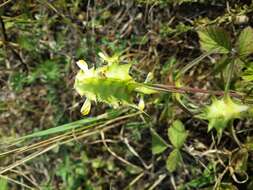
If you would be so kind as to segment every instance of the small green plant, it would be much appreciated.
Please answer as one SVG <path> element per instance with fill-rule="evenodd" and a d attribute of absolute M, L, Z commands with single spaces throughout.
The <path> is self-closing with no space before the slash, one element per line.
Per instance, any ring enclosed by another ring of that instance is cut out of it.
<path fill-rule="evenodd" d="M 215 128 L 220 142 L 220 140 L 223 132 L 227 126 L 232 126 L 232 135 L 239 146 L 242 146 L 233 131 L 233 120 L 240 119 L 251 116 L 252 112 L 251 105 L 246 104 L 239 99 L 235 98 L 230 95 L 230 89 L 233 88 L 232 82 L 236 81 L 241 75 L 243 80 L 251 81 L 251 68 L 248 63 L 248 57 L 253 51 L 253 31 L 250 27 L 243 29 L 234 45 L 228 34 L 223 29 L 216 27 L 210 27 L 198 32 L 200 39 L 200 44 L 204 54 L 195 60 L 178 72 L 175 78 L 175 83 L 177 88 L 184 88 L 183 77 L 186 72 L 206 57 L 212 54 L 220 55 L 220 59 L 214 67 L 215 74 L 221 74 L 224 76 L 224 93 L 222 97 L 218 98 L 213 96 L 212 103 L 202 107 L 192 104 L 188 101 L 183 100 L 183 96 L 179 93 L 173 95 L 178 102 L 187 110 L 190 105 L 192 113 L 197 113 L 195 117 L 208 121 L 208 132 Z M 120 56 L 116 55 L 109 57 L 101 53 L 100 56 L 108 65 L 93 69 L 95 68 L 88 69 L 87 64 L 83 61 L 76 62 L 81 69 L 76 77 L 75 88 L 81 96 L 86 96 L 86 100 L 81 110 L 84 115 L 88 114 L 91 106 L 91 101 L 99 101 L 107 103 L 113 107 L 128 106 L 138 108 L 133 102 L 134 98 L 138 93 L 145 94 L 157 93 L 160 89 L 152 90 L 154 86 L 150 85 L 148 86 L 143 83 L 137 83 L 129 74 L 130 64 L 120 65 Z M 188 135 L 181 120 L 176 120 L 168 130 L 168 137 L 173 147 L 172 151 L 166 159 L 166 167 L 169 172 L 173 172 L 179 167 L 183 160 L 181 153 L 181 149 Z M 237 181 L 236 174 L 244 175 L 246 171 L 245 163 L 247 163 L 248 157 L 248 150 L 242 147 L 238 152 L 229 156 L 227 169 L 234 180 Z M 170 146 L 156 131 L 151 128 L 152 142 L 152 151 L 153 155 L 158 155 L 164 152 Z M 225 184 L 221 180 L 215 183 L 215 189 L 233 188 L 232 184 Z M 213 178 L 204 175 L 204 179 L 211 183 Z M 144 103 L 139 103 L 139 108 L 144 109 Z M 247 67 L 246 71 L 242 71 L 244 67 Z M 238 155 L 242 158 L 239 162 Z M 200 187 L 202 183 L 198 181 Z"/>
<path fill-rule="evenodd" d="M 54 60 L 46 60 L 46 61 L 42 63 L 37 65 L 37 67 L 28 74 L 24 74 L 23 72 L 15 72 L 11 75 L 10 80 L 10 84 L 14 91 L 20 92 L 24 87 L 29 85 L 35 83 L 36 80 L 40 80 L 42 83 L 47 84 L 57 84 L 55 83 L 59 82 L 60 76 L 60 68 L 58 64 L 58 61 Z"/>
<path fill-rule="evenodd" d="M 251 5 L 237 1 L 197 0 L 150 0 L 95 1 L 68 1 L 62 0 L 52 1 L 40 0 L 31 2 L 6 0 L 0 4 L 2 12 L 0 27 L 1 32 L 0 47 L 0 84 L 4 86 L 0 94 L 1 136 L 5 136 L 6 132 L 16 137 L 24 133 L 32 133 L 17 139 L 9 146 L 4 146 L 9 139 L 2 138 L 0 146 L 3 152 L 0 153 L 1 163 L 0 189 L 17 189 L 14 179 L 38 189 L 41 183 L 49 186 L 41 189 L 156 189 L 170 188 L 182 190 L 197 189 L 229 190 L 234 189 L 253 189 L 251 154 L 253 141 L 245 138 L 251 135 L 253 72 L 252 62 L 253 42 L 253 30 L 249 27 L 243 28 L 249 21 L 253 10 Z M 85 102 L 80 110 L 84 116 L 90 113 L 91 105 L 101 102 L 118 109 L 106 109 L 103 115 L 95 115 L 102 112 L 98 108 L 93 110 L 91 115 L 76 121 L 80 116 L 76 109 L 79 102 L 69 87 L 72 82 L 72 61 L 84 58 L 76 63 L 80 68 L 74 82 L 75 89 Z M 153 72 L 155 85 L 143 80 L 146 72 Z M 27 162 L 46 152 L 50 152 L 35 163 Z M 206 27 L 211 24 L 224 26 L 234 32 L 229 33 L 217 26 Z M 96 56 L 97 51 L 110 52 L 111 57 L 99 52 L 99 60 Z M 196 46 L 198 33 L 200 41 L 200 49 Z M 90 155 L 85 158 L 80 154 L 87 151 Z M 71 150 L 62 152 L 63 144 Z M 187 64 L 197 53 L 201 55 Z M 217 135 L 221 140 L 216 143 Z M 48 128 L 56 124 L 60 126 Z M 40 170 L 40 176 L 35 175 Z M 74 151 L 81 144 L 80 149 Z M 58 154 L 62 155 L 55 159 Z"/>
<path fill-rule="evenodd" d="M 168 130 L 168 137 L 172 144 L 174 149 L 170 154 L 167 159 L 166 164 L 166 168 L 171 172 L 175 171 L 179 165 L 182 161 L 183 160 L 181 155 L 180 150 L 184 144 L 188 135 L 188 133 L 185 129 L 183 123 L 179 120 L 177 120 L 173 122 L 171 127 Z"/>
<path fill-rule="evenodd" d="M 67 154 L 64 158 L 63 162 L 60 164 L 59 165 L 57 169 L 56 175 L 61 178 L 62 181 L 61 188 L 65 188 L 70 190 L 74 190 L 78 188 L 82 187 L 88 190 L 93 190 L 87 175 L 87 164 L 82 160 L 75 160 L 71 159 Z"/>
<path fill-rule="evenodd" d="M 239 68 L 243 68 L 248 61 L 248 57 L 253 51 L 253 29 L 249 27 L 245 28 L 240 34 L 234 46 L 232 44 L 231 40 L 229 36 L 223 29 L 215 27 L 210 27 L 206 29 L 199 32 L 200 42 L 201 47 L 203 51 L 217 53 L 223 55 L 221 63 L 216 66 L 216 68 L 219 68 L 219 72 L 223 72 L 227 76 L 225 90 L 225 95 L 222 99 L 218 100 L 214 97 L 212 104 L 206 108 L 200 116 L 202 119 L 206 119 L 209 121 L 208 130 L 209 132 L 213 127 L 217 130 L 220 135 L 229 122 L 237 118 L 237 119 L 241 118 L 246 115 L 249 116 L 246 112 L 250 111 L 250 106 L 245 104 L 233 101 L 231 97 L 227 94 L 231 85 L 231 81 L 234 79 L 235 75 L 239 75 L 235 71 L 236 68 L 240 76 L 244 75 L 241 69 Z"/>
<path fill-rule="evenodd" d="M 217 130 L 219 137 L 221 137 L 222 131 L 229 125 L 231 126 L 234 119 L 238 119 L 242 118 L 246 116 L 251 116 L 251 106 L 244 103 L 239 99 L 235 100 L 230 95 L 229 91 L 231 88 L 233 82 L 242 76 L 245 81 L 245 71 L 242 69 L 248 66 L 249 59 L 248 58 L 251 53 L 253 53 L 253 45 L 252 41 L 253 37 L 253 29 L 249 27 L 243 29 L 234 45 L 233 44 L 228 33 L 222 29 L 218 27 L 211 26 L 203 30 L 198 31 L 200 42 L 201 49 L 205 53 L 184 67 L 177 75 L 175 84 L 178 88 L 183 87 L 183 75 L 191 68 L 197 64 L 199 64 L 203 59 L 209 55 L 214 54 L 220 55 L 220 60 L 217 60 L 213 72 L 215 75 L 219 74 L 225 78 L 224 93 L 223 97 L 218 99 L 214 97 L 211 105 L 208 105 L 203 108 L 193 105 L 186 100 L 186 101 L 182 99 L 182 95 L 178 93 L 175 94 L 175 99 L 185 108 L 192 112 L 197 113 L 201 109 L 202 114 L 197 114 L 197 117 L 203 119 L 208 120 L 208 131 L 214 128 Z M 246 78 L 249 79 L 250 77 L 250 67 L 246 73 L 248 73 Z M 190 106 L 192 108 L 187 108 Z"/>
<path fill-rule="evenodd" d="M 183 89 L 182 77 L 190 68 L 198 63 L 210 54 L 220 54 L 223 61 L 218 64 L 215 68 L 218 72 L 222 72 L 226 77 L 225 93 L 223 97 L 218 99 L 214 97 L 211 104 L 203 107 L 199 107 L 191 104 L 192 110 L 200 109 L 201 113 L 195 116 L 201 119 L 208 120 L 208 131 L 214 128 L 218 133 L 219 140 L 224 130 L 228 125 L 232 126 L 234 119 L 240 119 L 249 116 L 251 112 L 251 106 L 243 103 L 239 100 L 235 100 L 230 96 L 229 91 L 231 85 L 231 81 L 234 77 L 234 70 L 236 66 L 242 68 L 242 63 L 247 62 L 247 58 L 253 51 L 252 42 L 253 33 L 251 28 L 247 28 L 242 31 L 234 47 L 228 34 L 223 29 L 215 27 L 210 27 L 198 32 L 200 39 L 201 49 L 206 53 L 195 61 L 191 63 L 181 70 L 176 77 L 176 86 Z M 147 87 L 144 83 L 137 83 L 129 74 L 130 64 L 120 65 L 120 56 L 116 55 L 109 57 L 101 53 L 100 56 L 108 65 L 95 69 L 93 68 L 89 69 L 86 63 L 82 60 L 76 63 L 81 68 L 76 77 L 75 88 L 81 96 L 86 96 L 86 100 L 81 110 L 84 115 L 88 114 L 91 106 L 91 101 L 99 101 L 107 103 L 113 107 L 128 106 L 138 108 L 133 102 L 133 98 L 139 93 L 144 94 L 158 93 L 152 89 L 152 85 Z M 168 130 L 168 137 L 172 144 L 174 149 L 168 157 L 166 163 L 167 169 L 171 172 L 175 171 L 178 166 L 182 161 L 180 150 L 184 143 L 188 133 L 185 131 L 183 123 L 177 119 Z M 151 130 L 152 138 L 152 153 L 155 155 L 163 152 L 170 146 L 153 130 Z M 186 108 L 188 107 L 187 101 L 183 101 L 180 94 L 176 92 L 176 100 Z M 139 103 L 139 108 L 144 109 L 144 103 Z M 243 73 L 241 69 L 239 74 Z"/>
<path fill-rule="evenodd" d="M 186 139 L 188 135 L 188 133 L 185 129 L 183 123 L 179 120 L 177 120 L 173 122 L 171 126 L 168 130 L 168 137 L 170 141 L 173 146 L 173 150 L 172 151 L 167 158 L 166 163 L 166 167 L 169 172 L 174 172 L 179 166 L 182 161 L 183 161 L 180 150 L 185 142 Z M 152 140 L 152 152 L 154 155 L 163 153 L 169 146 L 168 143 L 153 130 L 151 128 Z"/>

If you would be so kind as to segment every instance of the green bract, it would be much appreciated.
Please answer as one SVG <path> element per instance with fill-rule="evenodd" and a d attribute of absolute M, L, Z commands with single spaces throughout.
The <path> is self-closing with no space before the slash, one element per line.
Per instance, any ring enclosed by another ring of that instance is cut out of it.
<path fill-rule="evenodd" d="M 225 97 L 219 100 L 215 98 L 213 100 L 211 105 L 206 107 L 203 112 L 203 113 L 199 115 L 200 118 L 205 119 L 209 121 L 208 127 L 208 131 L 209 131 L 214 128 L 215 128 L 220 135 L 222 134 L 223 129 L 227 126 L 229 122 L 234 120 L 235 119 L 239 119 L 243 117 L 245 113 L 249 112 L 249 107 L 245 105 L 240 104 L 233 101 L 232 100 L 229 96 L 225 96 Z"/>
<path fill-rule="evenodd" d="M 81 109 L 82 114 L 85 115 L 89 113 L 91 105 L 91 101 L 100 102 L 104 102 L 114 107 L 117 107 L 121 105 L 125 105 L 134 107 L 139 108 L 133 103 L 133 99 L 137 92 L 148 94 L 154 93 L 157 91 L 152 90 L 140 83 L 137 83 L 129 74 L 129 70 L 132 64 L 119 64 L 119 59 L 106 57 L 104 54 L 100 53 L 101 58 L 109 64 L 98 68 L 97 69 L 93 68 L 89 69 L 85 61 L 81 60 L 76 63 L 81 69 L 76 76 L 74 87 L 81 96 L 86 96 L 87 99 Z M 140 108 L 143 109 L 143 100 L 141 100 Z"/>

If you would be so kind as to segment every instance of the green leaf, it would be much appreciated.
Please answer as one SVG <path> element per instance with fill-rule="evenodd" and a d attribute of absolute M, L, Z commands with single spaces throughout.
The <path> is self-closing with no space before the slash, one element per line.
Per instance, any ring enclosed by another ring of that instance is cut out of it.
<path fill-rule="evenodd" d="M 152 153 L 153 155 L 162 153 L 166 149 L 168 148 L 168 145 L 164 139 L 162 139 L 151 127 L 152 143 Z"/>
<path fill-rule="evenodd" d="M 186 139 L 188 134 L 184 127 L 183 123 L 179 120 L 175 120 L 177 121 L 174 121 L 172 125 L 168 130 L 168 136 L 171 142 L 174 147 L 180 149 L 183 145 Z"/>
<path fill-rule="evenodd" d="M 230 52 L 232 48 L 231 45 L 231 41 L 229 36 L 223 29 L 216 27 L 209 27 L 205 29 L 198 32 L 200 40 L 201 49 L 204 51 L 211 52 L 209 51 L 214 51 L 217 53 L 219 53 L 226 54 Z"/>
<path fill-rule="evenodd" d="M 105 120 L 108 120 L 116 117 L 120 115 L 124 112 L 124 110 L 120 111 L 118 110 L 114 110 L 95 117 L 89 118 L 85 118 L 80 120 L 65 124 L 55 127 L 40 131 L 32 133 L 28 135 L 21 137 L 15 140 L 23 140 L 31 138 L 47 136 L 47 135 L 51 135 L 63 132 L 71 131 L 71 130 L 75 129 L 75 130 L 81 127 L 84 128 L 88 128 L 92 127 L 95 122 L 96 124 Z"/>
<path fill-rule="evenodd" d="M 220 60 L 219 59 L 215 65 L 214 69 L 213 69 L 212 73 L 215 74 L 219 73 L 225 70 L 225 69 L 232 61 L 233 60 L 229 57 L 227 56 L 229 55 L 223 55 L 223 56 Z"/>
<path fill-rule="evenodd" d="M 246 57 L 252 53 L 253 53 L 253 29 L 250 27 L 245 28 L 243 31 L 242 31 L 236 44 L 236 46 L 238 53 L 241 58 L 245 58 Z"/>
<path fill-rule="evenodd" d="M 38 66 L 35 71 L 38 76 L 44 81 L 50 82 L 59 81 L 60 77 L 60 68 L 57 60 L 46 60 L 46 61 Z"/>
<path fill-rule="evenodd" d="M 252 64 L 252 66 L 247 67 L 247 68 L 243 73 L 242 77 L 244 81 L 249 82 L 253 81 L 253 67 L 253 63 L 249 63 Z"/>
<path fill-rule="evenodd" d="M 20 47 L 26 50 L 32 52 L 30 51 L 35 51 L 36 45 L 37 44 L 38 44 L 35 36 L 24 35 L 20 35 L 22 36 L 19 36 L 18 41 L 18 45 L 19 43 Z"/>
<path fill-rule="evenodd" d="M 0 178 L 0 190 L 8 190 L 8 186 L 7 179 L 3 178 Z"/>
<path fill-rule="evenodd" d="M 169 172 L 173 172 L 177 169 L 179 165 L 182 161 L 182 157 L 180 152 L 179 149 L 174 149 L 170 154 L 167 159 L 166 162 L 166 167 Z"/>
<path fill-rule="evenodd" d="M 206 176 L 204 175 L 202 176 L 192 180 L 188 183 L 187 184 L 188 186 L 192 188 L 196 188 L 198 189 L 202 187 L 212 183 L 214 179 L 213 175 L 210 174 Z"/>

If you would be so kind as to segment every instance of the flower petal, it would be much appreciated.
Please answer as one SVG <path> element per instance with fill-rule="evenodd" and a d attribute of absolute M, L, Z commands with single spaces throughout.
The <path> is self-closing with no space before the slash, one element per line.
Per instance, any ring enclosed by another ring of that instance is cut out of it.
<path fill-rule="evenodd" d="M 80 60 L 75 63 L 79 66 L 79 68 L 85 72 L 86 71 L 88 71 L 88 67 L 87 63 L 83 60 Z"/>
<path fill-rule="evenodd" d="M 143 97 L 141 97 L 138 104 L 138 108 L 142 111 L 143 111 L 145 107 L 145 103 Z"/>
<path fill-rule="evenodd" d="M 88 99 L 86 99 L 81 109 L 81 111 L 82 115 L 86 115 L 89 114 L 91 107 L 91 101 Z"/>

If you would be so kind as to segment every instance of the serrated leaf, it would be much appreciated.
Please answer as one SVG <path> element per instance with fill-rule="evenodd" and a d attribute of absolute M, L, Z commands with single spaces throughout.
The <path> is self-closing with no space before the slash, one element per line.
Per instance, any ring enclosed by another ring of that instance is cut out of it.
<path fill-rule="evenodd" d="M 253 81 L 253 67 L 253 63 L 249 63 L 252 64 L 252 66 L 247 67 L 247 68 L 243 73 L 242 77 L 244 81 L 249 82 Z"/>
<path fill-rule="evenodd" d="M 184 127 L 183 123 L 179 120 L 177 120 L 173 122 L 171 127 L 168 130 L 168 135 L 169 139 L 174 147 L 180 149 L 183 145 L 186 139 L 188 134 L 187 133 L 187 132 Z"/>
<path fill-rule="evenodd" d="M 162 153 L 164 151 L 168 148 L 168 145 L 165 140 L 156 133 L 155 130 L 154 130 L 151 128 L 152 141 L 152 153 L 153 155 Z"/>
<path fill-rule="evenodd" d="M 231 46 L 231 41 L 229 36 L 223 29 L 216 27 L 209 27 L 203 30 L 199 31 L 198 32 L 198 33 L 200 40 L 201 49 L 204 51 L 210 52 L 211 51 L 215 51 L 216 53 L 220 53 L 225 54 L 230 52 L 232 47 Z"/>
<path fill-rule="evenodd" d="M 241 32 L 236 44 L 236 46 L 238 53 L 241 58 L 245 58 L 246 57 L 252 53 L 253 53 L 253 29 L 250 27 L 245 28 L 242 32 Z"/>
<path fill-rule="evenodd" d="M 182 160 L 181 154 L 179 150 L 178 149 L 174 149 L 170 154 L 167 159 L 166 162 L 166 167 L 169 172 L 174 172 L 177 168 L 181 162 Z"/>
<path fill-rule="evenodd" d="M 98 54 L 102 60 L 106 62 L 110 65 L 115 64 L 119 64 L 120 60 L 120 53 L 117 53 L 112 56 L 111 57 L 101 52 L 98 53 Z"/>
<path fill-rule="evenodd" d="M 121 80 L 133 80 L 133 78 L 129 75 L 129 71 L 131 66 L 131 64 L 127 64 L 121 65 L 114 64 L 110 65 L 107 69 L 106 73 L 106 77 L 111 78 L 115 78 Z"/>

